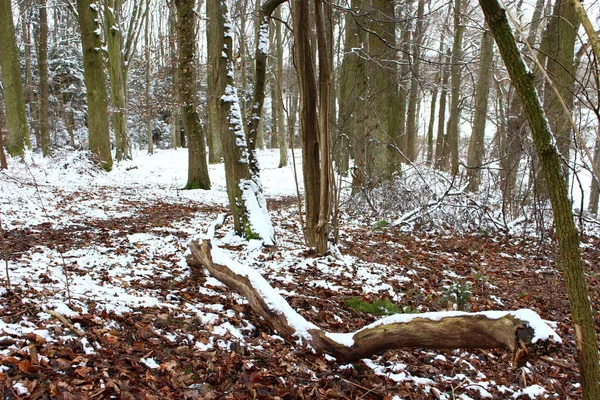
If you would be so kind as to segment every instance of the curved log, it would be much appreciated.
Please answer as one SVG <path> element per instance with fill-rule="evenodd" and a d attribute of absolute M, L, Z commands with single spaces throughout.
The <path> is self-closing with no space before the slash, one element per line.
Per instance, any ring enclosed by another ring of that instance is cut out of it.
<path fill-rule="evenodd" d="M 353 333 L 330 333 L 316 326 L 297 313 L 277 291 L 255 270 L 232 260 L 218 247 L 212 248 L 211 240 L 195 241 L 190 244 L 191 254 L 188 258 L 188 263 L 193 269 L 203 267 L 214 277 L 247 299 L 252 310 L 264 319 L 266 325 L 288 339 L 296 338 L 306 342 L 316 350 L 332 355 L 341 361 L 350 361 L 368 357 L 386 350 L 405 348 L 501 348 L 512 352 L 514 365 L 522 365 L 531 353 L 546 348 L 549 342 L 561 343 L 560 337 L 532 310 L 502 311 L 492 311 L 475 313 L 455 312 L 436 312 L 417 314 L 398 314 L 383 318 Z"/>

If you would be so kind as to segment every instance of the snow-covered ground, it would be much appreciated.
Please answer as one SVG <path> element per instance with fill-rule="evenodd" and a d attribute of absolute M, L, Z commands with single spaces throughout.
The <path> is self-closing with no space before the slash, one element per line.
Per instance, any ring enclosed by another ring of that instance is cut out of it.
<path fill-rule="evenodd" d="M 264 333 L 249 316 L 244 300 L 211 277 L 198 278 L 197 287 L 189 283 L 192 278 L 184 256 L 190 239 L 204 234 L 213 221 L 227 209 L 223 164 L 209 166 L 212 190 L 182 191 L 187 175 L 187 150 L 158 150 L 154 155 L 135 154 L 133 160 L 120 163 L 109 173 L 95 169 L 83 152 L 65 152 L 50 160 L 28 153 L 24 163 L 11 158 L 9 169 L 0 172 L 0 214 L 3 236 L 0 251 L 2 286 L 0 308 L 0 384 L 21 396 L 32 395 L 41 389 L 24 366 L 17 375 L 12 365 L 33 356 L 29 341 L 39 337 L 36 361 L 42 368 L 57 368 L 53 353 L 43 350 L 46 344 L 62 345 L 75 337 L 80 343 L 83 356 L 100 357 L 116 341 L 132 340 L 136 373 L 163 374 L 175 368 L 160 350 L 135 349 L 140 338 L 127 339 L 118 333 L 127 329 L 118 316 L 155 315 L 157 321 L 165 317 L 197 321 L 196 333 L 168 324 L 153 325 L 152 336 L 166 347 L 181 345 L 193 350 L 199 359 L 215 353 L 243 353 L 248 371 L 269 371 L 269 365 L 256 367 L 256 358 L 281 339 L 275 334 Z M 345 254 L 316 258 L 305 252 L 295 207 L 296 181 L 303 186 L 300 168 L 296 180 L 292 166 L 278 168 L 278 151 L 261 151 L 259 155 L 265 197 L 271 202 L 278 247 L 264 250 L 258 241 L 245 242 L 231 233 L 227 224 L 217 232 L 218 243 L 229 257 L 258 270 L 292 305 L 308 307 L 307 318 L 322 316 L 317 308 L 323 291 L 341 299 L 353 295 L 383 294 L 399 302 L 421 275 L 418 259 L 408 268 L 400 263 L 387 265 Z M 529 381 L 495 382 L 472 366 L 471 354 L 460 351 L 443 354 L 419 351 L 419 359 L 440 373 L 416 374 L 400 361 L 378 356 L 364 361 L 363 365 L 338 365 L 333 358 L 323 359 L 334 380 L 359 375 L 365 366 L 387 383 L 383 390 L 399 399 L 417 394 L 445 399 L 458 398 L 560 398 L 553 388 Z M 71 363 L 61 374 L 84 364 L 90 373 L 106 373 L 90 383 L 110 394 L 112 374 L 90 362 Z M 199 372 L 195 373 L 196 380 L 181 385 L 192 397 L 210 397 Z M 295 364 L 287 369 L 290 375 L 302 373 L 319 382 L 319 366 Z M 330 323 L 345 332 L 357 329 L 334 312 Z M 352 220 L 346 220 L 341 234 L 351 243 L 354 232 Z M 7 278 L 25 312 L 16 314 Z M 456 363 L 456 371 L 439 368 L 437 363 Z M 492 296 L 495 306 L 507 300 L 500 294 Z M 296 160 L 300 166 L 301 156 L 297 151 Z M 221 393 L 213 383 L 210 390 Z M 278 376 L 283 383 L 290 377 Z"/>

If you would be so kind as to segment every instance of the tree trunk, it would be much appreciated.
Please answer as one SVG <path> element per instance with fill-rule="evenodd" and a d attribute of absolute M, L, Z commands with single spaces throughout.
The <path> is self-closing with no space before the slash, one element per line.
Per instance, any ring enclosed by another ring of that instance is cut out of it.
<path fill-rule="evenodd" d="M 447 98 L 449 78 L 450 75 L 448 69 L 448 65 L 445 63 L 440 66 L 441 70 L 442 78 L 439 109 L 438 114 L 438 121 L 435 150 L 435 169 L 442 170 L 447 169 L 448 157 L 445 129 L 445 121 Z M 450 50 L 448 49 L 445 57 L 446 61 L 450 59 Z"/>
<path fill-rule="evenodd" d="M 0 170 L 9 168 L 8 166 L 4 148 L 4 134 L 6 126 L 5 125 L 5 119 L 4 108 L 0 102 Z M 0 100 L 3 100 L 3 97 L 0 93 Z"/>
<path fill-rule="evenodd" d="M 207 0 L 206 4 L 208 21 L 207 24 L 207 52 L 208 56 L 207 67 L 207 121 L 209 153 L 209 163 L 219 163 L 223 157 L 220 136 L 219 118 L 218 114 L 219 100 L 217 85 L 218 74 L 217 73 L 219 60 L 221 56 L 222 44 L 222 39 L 219 35 L 218 18 L 218 0 Z"/>
<path fill-rule="evenodd" d="M 230 208 L 233 215 L 235 233 L 247 239 L 262 239 L 265 245 L 274 245 L 274 235 L 263 194 L 257 165 L 255 170 L 250 167 L 250 152 L 247 145 L 242 116 L 237 92 L 234 81 L 234 66 L 232 61 L 233 43 L 232 22 L 227 10 L 226 0 L 219 0 L 218 9 L 218 24 L 221 40 L 223 46 L 221 50 L 223 55 L 219 60 L 217 72 L 218 76 L 217 87 L 220 91 L 219 118 L 221 140 L 225 162 L 226 182 Z"/>
<path fill-rule="evenodd" d="M 151 81 L 150 38 L 149 30 L 150 20 L 150 16 L 146 14 L 146 21 L 144 30 L 144 39 L 145 69 L 145 113 L 144 117 L 146 124 L 147 150 L 148 154 L 154 154 L 154 148 L 152 128 L 152 118 L 150 92 Z M 151 0 L 147 0 L 147 8 L 149 5 Z"/>
<path fill-rule="evenodd" d="M 497 1 L 487 0 L 479 0 L 488 25 L 492 31 L 499 49 L 512 81 L 519 96 L 532 132 L 533 139 L 548 189 L 554 216 L 554 223 L 559 244 L 559 265 L 562 270 L 566 285 L 575 335 L 583 395 L 584 400 L 600 399 L 600 367 L 598 355 L 598 341 L 595 329 L 595 324 L 582 262 L 579 238 L 567 192 L 567 180 L 561 167 L 560 155 L 553 143 L 552 134 L 535 89 L 533 76 L 526 67 L 519 53 L 504 10 Z"/>
<path fill-rule="evenodd" d="M 598 214 L 598 203 L 600 199 L 600 183 L 597 177 L 592 173 L 592 179 L 590 191 L 590 197 L 589 201 L 588 210 L 595 218 Z M 594 153 L 592 162 L 600 169 L 600 140 L 596 137 Z"/>
<path fill-rule="evenodd" d="M 178 60 L 178 46 L 176 38 L 177 34 L 176 28 L 177 24 L 176 10 L 175 6 L 172 2 L 168 4 L 169 10 L 169 42 L 170 62 L 172 82 L 173 102 L 171 114 L 171 144 L 173 148 L 178 148 L 182 146 L 181 138 L 180 119 L 180 115 L 181 105 L 179 101 L 179 83 Z M 210 145 L 210 138 L 209 140 L 209 147 Z"/>
<path fill-rule="evenodd" d="M 198 97 L 195 62 L 196 42 L 195 26 L 196 22 L 194 5 L 196 0 L 176 0 L 175 4 L 177 11 L 177 33 L 179 49 L 178 69 L 179 73 L 179 92 L 183 124 L 188 142 L 188 180 L 184 189 L 210 189 L 210 181 L 208 170 L 204 133 L 197 110 L 199 102 Z"/>
<path fill-rule="evenodd" d="M 256 156 L 256 150 L 258 146 L 258 140 L 260 124 L 262 117 L 262 111 L 264 103 L 267 65 L 267 60 L 269 48 L 269 28 L 271 13 L 286 0 L 267 0 L 260 9 L 259 15 L 258 34 L 258 39 L 256 45 L 255 68 L 256 66 L 255 75 L 254 91 L 250 113 L 246 131 L 247 132 L 248 148 L 250 152 L 250 167 L 253 173 L 258 173 L 259 168 Z"/>
<path fill-rule="evenodd" d="M 104 63 L 101 51 L 103 44 L 98 34 L 99 22 L 98 8 L 92 6 L 92 0 L 77 0 L 77 8 L 82 41 L 84 68 L 84 77 L 86 88 L 88 107 L 87 121 L 89 136 L 89 148 L 95 155 L 101 167 L 108 171 L 112 169 L 113 162 L 111 153 L 108 114 L 108 105 L 106 89 L 106 76 L 104 70 Z"/>
<path fill-rule="evenodd" d="M 467 176 L 469 180 L 468 190 L 475 193 L 479 188 L 481 177 L 481 167 L 484 156 L 484 150 L 485 128 L 487 119 L 488 101 L 488 97 L 491 79 L 493 64 L 493 37 L 490 32 L 486 29 L 482 35 L 481 44 L 481 51 L 478 75 L 478 81 L 475 96 L 475 111 L 467 161 Z"/>
<path fill-rule="evenodd" d="M 317 229 L 319 218 L 319 203 L 321 183 L 320 178 L 320 162 L 318 105 L 319 103 L 316 79 L 314 52 L 311 35 L 311 28 L 309 5 L 306 0 L 292 0 L 292 15 L 294 30 L 295 54 L 296 64 L 300 93 L 300 137 L 302 145 L 303 165 L 303 174 L 305 190 L 305 206 L 306 214 L 305 221 L 306 225 L 305 232 L 307 243 L 310 247 L 316 247 L 318 242 Z"/>
<path fill-rule="evenodd" d="M 330 354 L 342 362 L 354 361 L 380 353 L 387 350 L 403 348 L 501 348 L 512 352 L 514 366 L 524 365 L 529 356 L 546 347 L 549 341 L 561 341 L 538 315 L 529 310 L 506 312 L 495 311 L 476 313 L 450 312 L 446 313 L 398 314 L 382 319 L 351 333 L 332 333 L 322 330 L 298 314 L 276 290 L 254 269 L 230 260 L 220 248 L 212 248 L 210 240 L 200 242 L 196 240 L 190 244 L 191 255 L 187 259 L 188 265 L 202 273 L 204 267 L 215 278 L 246 298 L 253 312 L 259 315 L 266 325 L 291 342 L 299 338 L 305 340 L 315 351 Z M 219 264 L 213 261 L 213 254 L 218 254 Z"/>
<path fill-rule="evenodd" d="M 23 156 L 26 149 L 30 147 L 30 142 L 25 109 L 25 103 L 18 51 L 14 26 L 12 16 L 11 0 L 0 0 L 0 65 L 2 72 L 2 79 L 6 112 L 8 134 L 7 151 L 11 156 Z"/>
<path fill-rule="evenodd" d="M 278 168 L 282 168 L 288 165 L 288 144 L 284 120 L 284 92 L 283 87 L 284 83 L 283 79 L 284 67 L 283 58 L 284 60 L 284 50 L 282 36 L 282 23 L 278 21 L 272 21 L 275 25 L 275 41 L 276 53 L 275 72 L 276 82 L 278 90 L 275 96 L 276 100 L 276 108 L 275 113 L 277 116 L 277 121 L 278 123 L 276 128 L 280 158 Z M 281 21 L 281 10 L 278 8 L 275 12 L 275 17 Z"/>
<path fill-rule="evenodd" d="M 421 48 L 423 36 L 423 26 L 424 22 L 423 17 L 424 12 L 425 0 L 419 0 L 417 10 L 417 20 L 413 37 L 413 48 L 412 57 L 413 59 L 411 71 L 412 76 L 409 97 L 406 126 L 407 145 L 405 150 L 407 159 L 411 162 L 415 162 L 417 157 L 418 127 L 417 123 L 418 115 L 418 110 L 419 94 L 421 90 L 421 77 L 419 76 L 421 60 Z"/>
<path fill-rule="evenodd" d="M 469 3 L 463 3 L 464 0 L 454 0 L 454 38 L 452 52 L 451 75 L 451 99 L 450 112 L 447 130 L 447 136 L 445 152 L 450 159 L 450 172 L 457 175 L 459 167 L 459 140 L 460 132 L 459 128 L 460 120 L 461 85 L 462 79 L 462 44 L 465 27 L 462 16 L 463 9 L 464 5 Z"/>
<path fill-rule="evenodd" d="M 116 149 L 115 160 L 120 161 L 126 159 L 131 158 L 129 148 L 127 133 L 127 108 L 126 77 L 125 73 L 126 69 L 123 53 L 123 38 L 120 17 L 122 0 L 105 0 L 104 14 L 106 30 L 107 54 L 109 78 L 111 88 L 110 93 L 112 106 L 111 110 Z"/>
<path fill-rule="evenodd" d="M 579 20 L 571 0 L 557 0 L 554 7 L 554 11 L 549 23 L 545 34 L 547 38 L 548 54 L 546 65 L 546 71 L 560 92 L 560 99 L 556 94 L 547 84 L 544 91 L 543 104 L 551 131 L 555 135 L 556 143 L 563 158 L 567 164 L 569 160 L 571 138 L 573 129 L 562 105 L 563 100 L 571 111 L 574 102 L 573 88 L 575 80 L 575 73 L 574 50 L 579 24 Z"/>
<path fill-rule="evenodd" d="M 318 82 L 319 90 L 319 132 L 320 174 L 319 218 L 316 230 L 317 241 L 316 246 L 317 254 L 325 254 L 328 249 L 328 240 L 330 231 L 331 203 L 331 192 L 332 178 L 330 120 L 331 122 L 331 92 L 333 69 L 333 38 L 332 11 L 330 3 L 326 6 L 325 0 L 315 0 L 315 9 L 316 27 L 318 50 L 319 78 Z"/>
<path fill-rule="evenodd" d="M 363 112 L 366 86 L 364 71 L 364 63 L 363 56 L 357 52 L 362 46 L 364 33 L 355 20 L 361 13 L 357 5 L 358 0 L 352 0 L 352 13 L 348 12 L 345 17 L 344 53 L 340 69 L 338 82 L 339 86 L 338 129 L 334 149 L 334 154 L 337 171 L 343 175 L 347 174 L 350 167 L 349 159 L 352 152 L 355 162 L 355 169 L 353 176 L 363 175 L 365 171 L 358 170 L 358 166 L 364 165 L 359 148 L 365 141 L 365 137 L 359 137 L 359 126 L 364 125 L 364 120 L 359 119 L 359 114 Z M 353 179 L 353 191 L 361 190 L 363 180 L 358 179 Z"/>
<path fill-rule="evenodd" d="M 40 86 L 40 121 L 39 121 L 41 145 L 43 156 L 46 157 L 50 155 L 50 137 L 48 116 L 49 110 L 48 66 L 48 25 L 46 0 L 39 0 L 39 34 L 38 57 L 38 63 Z"/>

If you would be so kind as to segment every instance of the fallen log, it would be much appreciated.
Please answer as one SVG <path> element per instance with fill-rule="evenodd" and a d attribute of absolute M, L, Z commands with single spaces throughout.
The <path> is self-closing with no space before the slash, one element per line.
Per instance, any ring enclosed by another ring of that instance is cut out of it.
<path fill-rule="evenodd" d="M 459 312 L 435 312 L 416 314 L 396 314 L 377 321 L 353 333 L 330 333 L 308 321 L 294 310 L 284 298 L 254 269 L 234 261 L 220 248 L 211 246 L 211 240 L 191 241 L 188 262 L 192 269 L 205 268 L 215 278 L 246 298 L 252 310 L 264 319 L 265 324 L 287 339 L 295 338 L 306 343 L 316 350 L 331 355 L 344 362 L 361 359 L 387 350 L 403 348 L 433 348 L 437 349 L 460 348 L 501 348 L 512 352 L 514 364 L 519 366 L 528 360 L 530 354 L 539 353 L 553 343 L 560 343 L 561 339 L 534 311 L 526 309 L 511 311 L 490 311 L 473 313 Z"/>

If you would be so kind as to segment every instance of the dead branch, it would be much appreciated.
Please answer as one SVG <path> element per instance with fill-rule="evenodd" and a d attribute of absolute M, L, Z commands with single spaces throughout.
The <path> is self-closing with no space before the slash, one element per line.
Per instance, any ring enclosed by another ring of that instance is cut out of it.
<path fill-rule="evenodd" d="M 264 319 L 266 325 L 288 339 L 299 338 L 307 341 L 315 350 L 329 354 L 343 361 L 357 360 L 388 350 L 403 348 L 500 348 L 512 351 L 514 364 L 520 365 L 528 359 L 529 355 L 545 347 L 548 341 L 561 341 L 541 320 L 538 315 L 530 311 L 530 320 L 534 320 L 537 328 L 542 324 L 542 330 L 547 330 L 552 333 L 543 337 L 536 337 L 536 333 L 530 321 L 520 319 L 516 316 L 517 312 L 502 312 L 464 313 L 460 312 L 409 314 L 399 314 L 385 318 L 352 333 L 329 333 L 307 321 L 292 309 L 289 305 L 267 282 L 258 272 L 251 268 L 226 259 L 219 248 L 212 249 L 210 240 L 199 241 L 195 240 L 190 243 L 191 256 L 187 259 L 192 268 L 206 268 L 212 276 L 243 296 L 247 299 L 252 310 Z M 212 261 L 214 250 L 219 250 L 218 258 L 223 264 Z"/>

